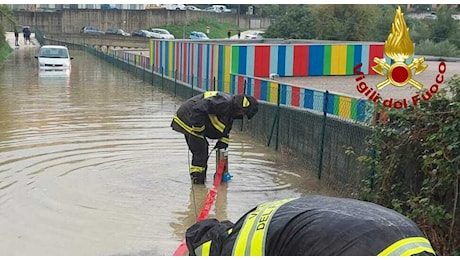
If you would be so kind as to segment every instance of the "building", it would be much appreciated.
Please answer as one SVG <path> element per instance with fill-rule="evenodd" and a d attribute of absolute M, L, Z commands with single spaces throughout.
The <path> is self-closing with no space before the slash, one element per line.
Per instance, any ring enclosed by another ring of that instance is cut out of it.
<path fill-rule="evenodd" d="M 51 11 L 67 9 L 121 9 L 140 10 L 144 10 L 146 4 L 9 4 L 10 8 L 14 10 L 35 11 Z"/>

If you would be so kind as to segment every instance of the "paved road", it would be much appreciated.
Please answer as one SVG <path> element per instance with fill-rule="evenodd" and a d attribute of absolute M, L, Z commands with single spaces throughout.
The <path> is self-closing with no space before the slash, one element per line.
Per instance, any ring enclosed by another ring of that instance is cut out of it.
<path fill-rule="evenodd" d="M 14 32 L 6 32 L 5 35 L 7 41 L 11 47 L 12 48 L 20 48 L 18 49 L 27 48 L 34 48 L 38 46 L 39 44 L 39 43 L 35 37 L 35 35 L 33 32 L 31 35 L 31 40 L 30 44 L 25 44 L 24 41 L 23 34 L 21 33 L 19 33 L 19 45 L 21 46 L 15 46 L 15 41 Z"/>

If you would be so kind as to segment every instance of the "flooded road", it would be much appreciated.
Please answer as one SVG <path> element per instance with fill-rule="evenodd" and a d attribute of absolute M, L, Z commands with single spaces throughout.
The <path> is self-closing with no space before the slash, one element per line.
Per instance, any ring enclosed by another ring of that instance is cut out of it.
<path fill-rule="evenodd" d="M 35 55 L 37 48 L 15 50 L 0 70 L 0 251 L 3 255 L 172 255 L 182 240 L 186 228 L 195 222 L 205 198 L 215 171 L 215 154 L 210 154 L 207 186 L 192 188 L 188 174 L 188 166 L 191 160 L 183 135 L 173 131 L 169 126 L 173 115 L 182 101 L 85 52 L 69 50 L 73 57 L 71 74 L 65 77 L 39 77 Z M 235 129 L 229 149 L 229 171 L 234 178 L 219 188 L 216 203 L 208 216 L 235 221 L 245 212 L 257 204 L 269 200 L 307 194 L 331 194 L 314 176 L 296 167 L 263 144 L 255 142 Z"/>

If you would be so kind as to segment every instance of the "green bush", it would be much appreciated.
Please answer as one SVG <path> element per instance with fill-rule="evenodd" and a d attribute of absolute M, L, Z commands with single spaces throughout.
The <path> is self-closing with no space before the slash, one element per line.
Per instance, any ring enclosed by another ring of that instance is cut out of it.
<path fill-rule="evenodd" d="M 460 158 L 460 78 L 457 74 L 447 81 L 447 87 L 441 89 L 427 101 L 420 102 L 417 106 L 411 106 L 403 110 L 387 110 L 388 120 L 386 124 L 377 125 L 367 141 L 368 146 L 367 155 L 356 158 L 362 162 L 371 170 L 372 174 L 370 178 L 364 181 L 365 185 L 360 193 L 360 199 L 371 201 L 393 209 L 414 220 L 429 239 L 438 255 L 451 255 L 460 252 L 460 218 L 459 214 Z"/>
<path fill-rule="evenodd" d="M 449 42 L 449 40 L 445 40 L 441 42 L 437 43 L 429 39 L 427 39 L 422 41 L 417 45 L 416 46 L 415 50 L 416 54 L 421 55 L 441 56 L 446 57 L 460 57 L 460 50 L 457 49 L 456 45 Z"/>
<path fill-rule="evenodd" d="M 0 63 L 4 63 L 3 62 L 10 53 L 11 53 L 12 49 L 7 42 L 5 37 L 5 33 L 3 28 L 4 27 L 0 25 Z"/>

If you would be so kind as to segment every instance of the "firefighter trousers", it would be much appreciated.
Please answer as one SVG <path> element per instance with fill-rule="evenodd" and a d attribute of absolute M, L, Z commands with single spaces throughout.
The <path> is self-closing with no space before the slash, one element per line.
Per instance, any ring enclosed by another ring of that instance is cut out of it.
<path fill-rule="evenodd" d="M 190 168 L 190 174 L 194 172 L 205 173 L 206 173 L 208 157 L 208 149 L 209 144 L 206 138 L 200 138 L 190 134 L 185 134 L 185 138 L 190 151 L 191 151 L 192 155 L 192 160 Z"/>

